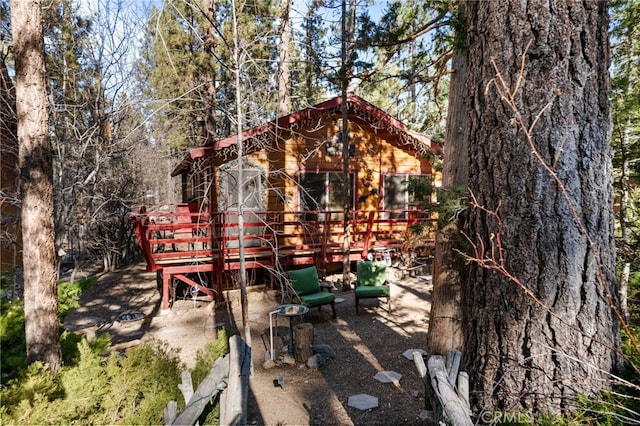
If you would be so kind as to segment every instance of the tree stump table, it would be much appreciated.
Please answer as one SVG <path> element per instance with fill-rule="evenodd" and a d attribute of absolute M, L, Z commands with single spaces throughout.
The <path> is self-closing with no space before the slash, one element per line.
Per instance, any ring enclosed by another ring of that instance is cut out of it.
<path fill-rule="evenodd" d="M 290 334 L 289 332 L 288 352 L 290 356 L 295 357 L 295 350 L 294 331 L 293 322 L 295 317 L 299 317 L 305 314 L 309 311 L 308 307 L 304 305 L 294 304 L 286 304 L 284 305 L 280 305 L 277 310 L 277 314 L 281 316 L 288 317 L 290 321 L 289 328 Z"/>
<path fill-rule="evenodd" d="M 294 331 L 295 353 L 295 359 L 299 362 L 306 362 L 313 354 L 314 331 L 312 323 L 302 323 L 295 326 Z"/>

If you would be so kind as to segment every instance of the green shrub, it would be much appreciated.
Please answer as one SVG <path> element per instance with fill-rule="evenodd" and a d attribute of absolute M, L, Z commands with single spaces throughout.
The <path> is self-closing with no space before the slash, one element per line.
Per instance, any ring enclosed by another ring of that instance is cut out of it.
<path fill-rule="evenodd" d="M 105 416 L 101 423 L 136 424 L 163 424 L 163 411 L 170 400 L 180 401 L 181 395 L 178 385 L 181 381 L 180 372 L 185 368 L 179 358 L 177 350 L 171 348 L 164 342 L 153 340 L 136 347 L 129 349 L 124 357 L 111 356 L 106 368 L 111 392 L 104 399 L 104 408 Z"/>
<path fill-rule="evenodd" d="M 63 323 L 64 318 L 71 309 L 80 307 L 79 302 L 82 293 L 92 286 L 97 281 L 97 277 L 90 277 L 73 283 L 67 282 L 60 282 L 57 284 L 58 314 L 61 326 Z"/>
<path fill-rule="evenodd" d="M 217 340 L 207 343 L 203 349 L 199 349 L 196 353 L 196 364 L 191 374 L 194 387 L 198 386 L 210 372 L 217 359 L 229 352 L 228 336 L 225 328 L 218 331 Z"/>
<path fill-rule="evenodd" d="M 63 364 L 69 366 L 75 365 L 79 362 L 80 356 L 80 342 L 85 338 L 81 335 L 65 330 L 61 335 L 60 340 L 62 356 L 63 356 Z M 111 338 L 108 333 L 104 333 L 99 336 L 87 342 L 89 346 L 96 354 L 105 354 L 111 345 Z"/>
<path fill-rule="evenodd" d="M 163 424 L 163 408 L 171 400 L 180 401 L 180 371 L 184 368 L 177 355 L 177 351 L 158 341 L 150 341 L 128 350 L 124 356 L 115 353 L 105 359 L 84 338 L 78 345 L 80 354 L 78 364 L 72 367 L 65 367 L 58 373 L 52 373 L 41 363 L 33 363 L 22 378 L 14 380 L 0 392 L 4 406 L 0 410 L 0 424 Z"/>
<path fill-rule="evenodd" d="M 25 322 L 23 305 L 21 301 L 0 299 L 0 341 L 1 353 L 0 360 L 1 384 L 5 384 L 10 380 L 16 378 L 27 366 L 26 346 L 25 335 Z"/>
<path fill-rule="evenodd" d="M 229 352 L 229 348 L 228 337 L 226 329 L 221 329 L 218 333 L 216 341 L 208 342 L 203 349 L 196 351 L 196 365 L 191 373 L 193 383 L 195 390 L 210 372 L 218 358 L 222 357 Z M 199 419 L 199 424 L 204 425 L 219 425 L 219 400 L 216 398 L 214 402 L 206 407 Z"/>
<path fill-rule="evenodd" d="M 8 300 L 0 297 L 0 345 L 2 352 L 0 359 L 1 384 L 5 384 L 9 381 L 19 376 L 27 366 L 24 309 L 22 301 L 18 299 Z M 73 283 L 65 282 L 58 283 L 57 291 L 58 297 L 58 309 L 59 321 L 62 326 L 64 317 L 71 309 L 79 307 L 80 295 L 96 282 L 97 277 L 90 277 Z M 77 345 L 81 337 L 69 332 L 63 332 L 61 336 L 61 345 L 63 360 L 67 365 L 77 359 L 78 354 Z M 1 276 L 3 289 L 9 278 L 6 276 Z M 95 344 L 104 346 L 104 340 L 97 339 Z"/>

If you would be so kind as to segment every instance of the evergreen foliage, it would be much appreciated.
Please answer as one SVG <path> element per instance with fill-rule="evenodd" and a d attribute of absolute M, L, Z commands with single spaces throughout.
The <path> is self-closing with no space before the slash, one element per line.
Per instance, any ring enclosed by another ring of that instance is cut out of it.
<path fill-rule="evenodd" d="M 165 1 L 160 9 L 154 8 L 148 21 L 142 51 L 142 59 L 137 66 L 143 94 L 150 100 L 147 109 L 158 132 L 158 139 L 168 149 L 181 150 L 231 135 L 233 127 L 235 106 L 235 85 L 231 79 L 233 41 L 230 23 L 232 11 L 230 1 L 216 2 L 212 12 L 203 10 L 196 3 Z M 246 94 L 244 107 L 247 112 L 246 121 L 248 126 L 259 124 L 274 110 L 276 100 L 271 93 L 277 83 L 274 77 L 273 58 L 277 55 L 271 34 L 274 30 L 274 1 L 265 0 L 241 5 L 237 22 L 241 30 L 241 50 L 243 83 L 242 92 Z"/>
<path fill-rule="evenodd" d="M 438 229 L 441 229 L 449 223 L 465 210 L 468 199 L 467 188 L 460 186 L 455 186 L 447 188 L 438 188 L 437 195 L 438 202 L 432 209 L 438 213 Z"/>
<path fill-rule="evenodd" d="M 224 328 L 218 331 L 217 339 L 212 342 L 208 342 L 203 349 L 199 349 L 196 354 L 196 364 L 191 373 L 193 383 L 195 387 L 203 381 L 210 372 L 218 358 L 222 357 L 229 352 L 229 347 L 227 331 Z M 220 407 L 217 401 L 213 402 L 209 404 L 200 417 L 199 423 L 202 425 L 219 425 L 219 411 Z"/>
<path fill-rule="evenodd" d="M 161 424 L 163 420 L 163 409 L 170 400 L 179 400 L 181 395 L 178 386 L 182 366 L 177 351 L 158 341 L 150 341 L 128 350 L 125 356 L 113 354 L 106 359 L 92 348 L 84 339 L 79 345 L 80 359 L 76 366 L 63 368 L 59 373 L 52 373 L 40 363 L 31 364 L 22 378 L 13 380 L 2 391 L 3 406 L 0 416 L 1 424 Z"/>
<path fill-rule="evenodd" d="M 72 309 L 79 307 L 79 301 L 82 294 L 84 292 L 92 286 L 97 280 L 95 276 L 73 282 L 59 282 L 57 286 L 58 308 L 58 313 L 61 326 L 63 324 L 63 320 L 67 313 Z"/>
<path fill-rule="evenodd" d="M 618 239 L 618 256 L 622 261 L 631 263 L 635 271 L 640 270 L 640 206 L 638 202 L 640 198 L 640 39 L 638 35 L 638 23 L 640 19 L 640 2 L 636 0 L 612 1 L 611 39 L 612 43 L 612 63 L 611 72 L 613 129 L 611 139 L 614 155 L 615 188 L 620 201 L 620 212 L 619 221 L 621 234 Z"/>
<path fill-rule="evenodd" d="M 327 29 L 322 26 L 325 18 L 321 12 L 322 1 L 315 0 L 309 3 L 302 22 L 302 32 L 295 34 L 296 39 L 302 47 L 299 52 L 300 56 L 299 66 L 292 70 L 292 93 L 297 88 L 299 93 L 295 93 L 293 104 L 294 110 L 302 109 L 317 102 L 325 92 L 323 73 L 325 65 L 324 54 L 327 50 L 328 44 L 326 39 Z"/>
<path fill-rule="evenodd" d="M 25 325 L 24 310 L 22 302 L 18 299 L 8 300 L 0 298 L 0 345 L 2 353 L 0 359 L 1 382 L 3 384 L 17 376 L 19 372 L 25 369 L 27 365 L 25 333 Z"/>
<path fill-rule="evenodd" d="M 2 349 L 2 355 L 0 359 L 0 368 L 3 384 L 17 377 L 27 366 L 25 335 L 25 322 L 23 305 L 19 298 L 6 299 L 0 297 L 0 345 Z M 78 307 L 81 294 L 96 282 L 97 277 L 90 277 L 79 281 L 58 283 L 58 303 L 59 321 L 62 326 L 64 317 L 69 310 Z M 69 363 L 78 356 L 77 344 L 81 337 L 65 330 L 60 337 L 64 362 Z M 109 346 L 108 335 L 97 339 L 92 344 L 93 348 L 105 350 Z M 5 286 L 10 282 L 3 276 L 1 290 L 4 294 Z"/>
<path fill-rule="evenodd" d="M 444 122 L 446 115 L 446 102 L 448 91 L 448 67 L 452 49 L 460 44 L 455 35 L 454 29 L 463 25 L 460 9 L 455 1 L 442 0 L 423 2 L 394 1 L 389 3 L 379 21 L 375 22 L 365 13 L 359 17 L 360 29 L 358 47 L 363 53 L 367 52 L 375 58 L 375 63 L 372 67 L 363 69 L 361 88 L 365 96 L 415 129 L 426 133 L 436 140 L 444 140 Z"/>
<path fill-rule="evenodd" d="M 150 340 L 126 351 L 125 355 L 113 354 L 104 358 L 110 344 L 110 335 L 106 333 L 90 341 L 76 334 L 66 331 L 62 333 L 61 342 L 65 368 L 53 374 L 43 363 L 37 362 L 27 366 L 24 336 L 24 314 L 21 303 L 16 300 L 9 301 L 3 298 L 0 320 L 0 342 L 2 346 L 2 376 L 0 424 L 159 424 L 163 422 L 163 409 L 170 400 L 183 401 L 178 385 L 181 381 L 180 372 L 185 368 L 179 357 L 179 351 L 169 347 L 167 343 L 159 340 Z M 225 330 L 221 330 L 216 341 L 208 343 L 204 349 L 197 352 L 196 359 L 197 364 L 192 374 L 195 388 L 205 378 L 218 358 L 228 352 L 228 338 Z M 62 313 L 78 306 L 78 300 L 83 291 L 96 281 L 94 277 L 80 282 L 59 284 L 59 294 Z M 219 413 L 217 406 L 205 413 L 206 421 L 200 424 L 217 424 Z"/>
<path fill-rule="evenodd" d="M 226 330 L 224 328 L 218 331 L 217 339 L 206 344 L 204 349 L 199 349 L 196 353 L 196 365 L 192 372 L 192 379 L 193 383 L 201 383 L 210 372 L 216 360 L 229 352 L 228 335 Z"/>
<path fill-rule="evenodd" d="M 164 342 L 153 339 L 128 350 L 124 355 L 114 354 L 105 359 L 102 349 L 93 348 L 91 343 L 84 339 L 78 344 L 79 358 L 76 365 L 64 367 L 60 372 L 52 373 L 41 363 L 32 363 L 20 378 L 12 380 L 0 392 L 3 405 L 0 409 L 0 423 L 5 424 L 163 424 L 163 409 L 171 399 L 182 405 L 182 396 L 177 385 L 181 382 L 180 373 L 184 368 L 177 350 L 171 348 Z M 192 373 L 195 388 L 208 373 L 218 357 L 223 355 L 228 345 L 226 332 L 221 331 L 216 342 L 209 343 L 197 356 L 198 367 Z M 218 415 L 215 409 L 204 424 L 216 424 Z"/>

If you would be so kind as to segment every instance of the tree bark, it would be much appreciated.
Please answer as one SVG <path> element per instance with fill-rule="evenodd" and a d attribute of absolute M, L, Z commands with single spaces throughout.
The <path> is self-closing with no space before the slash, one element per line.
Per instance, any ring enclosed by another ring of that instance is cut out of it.
<path fill-rule="evenodd" d="M 217 122 L 215 114 L 217 107 L 217 98 L 216 79 L 215 75 L 212 71 L 210 74 L 204 77 L 207 83 L 207 89 L 204 101 L 206 106 L 205 110 L 204 125 L 204 140 L 200 143 L 205 144 L 213 143 L 217 137 Z M 202 7 L 208 21 L 205 40 L 205 51 L 213 57 L 215 55 L 217 34 L 214 25 L 216 13 L 217 5 L 215 0 L 203 0 Z"/>
<path fill-rule="evenodd" d="M 578 392 L 592 397 L 610 386 L 610 372 L 618 365 L 619 325 L 612 310 L 616 297 L 611 150 L 609 146 L 610 129 L 608 19 L 606 2 L 540 1 L 518 2 L 504 1 L 466 2 L 468 23 L 467 44 L 469 49 L 467 90 L 470 125 L 469 148 L 469 186 L 480 207 L 470 210 L 468 234 L 476 245 L 482 241 L 486 250 L 474 254 L 477 260 L 490 259 L 483 264 L 472 264 L 465 294 L 466 360 L 477 408 L 560 413 L 573 410 Z M 503 272 L 488 269 L 493 266 L 505 266 Z M 498 91 L 503 80 L 508 88 Z"/>
<path fill-rule="evenodd" d="M 313 325 L 310 323 L 302 323 L 294 326 L 295 355 L 296 361 L 304 363 L 313 355 L 314 331 Z"/>
<path fill-rule="evenodd" d="M 454 52 L 452 56 L 450 89 L 448 101 L 448 113 L 446 125 L 446 141 L 444 145 L 443 179 L 442 184 L 443 189 L 457 186 L 466 186 L 468 182 L 468 159 L 467 152 L 468 122 L 468 113 L 464 99 L 467 74 L 467 56 L 460 52 Z"/>
<path fill-rule="evenodd" d="M 343 203 L 343 269 L 342 290 L 346 291 L 350 290 L 350 265 L 351 227 L 350 223 L 351 213 L 351 202 L 353 195 L 353 189 L 350 184 L 349 165 L 349 151 L 350 137 L 348 115 L 348 91 L 351 80 L 353 69 L 353 42 L 355 22 L 355 0 L 349 0 L 349 8 L 347 8 L 347 0 L 342 0 L 341 6 L 342 10 L 341 27 L 342 25 L 341 36 L 342 40 L 341 47 L 341 67 L 339 71 L 341 90 L 342 103 L 341 107 L 342 127 L 341 131 L 343 148 L 342 154 L 343 164 L 343 178 L 345 187 Z"/>
<path fill-rule="evenodd" d="M 462 217 L 456 217 L 437 233 L 434 261 L 432 304 L 427 341 L 427 351 L 429 355 L 446 355 L 451 348 L 464 352 L 464 342 L 462 318 L 462 288 L 466 275 L 466 264 L 458 252 L 464 249 L 460 246 L 461 236 L 459 231 L 462 221 Z M 467 113 L 464 100 L 467 61 L 465 56 L 459 53 L 454 53 L 451 67 L 452 71 L 450 87 L 446 139 L 444 146 L 443 175 L 442 189 L 446 190 L 457 186 L 466 187 L 468 180 L 467 142 L 468 126 Z"/>
<path fill-rule="evenodd" d="M 24 274 L 24 303 L 27 356 L 29 362 L 42 361 L 55 370 L 61 365 L 61 353 L 59 341 L 54 235 L 52 148 L 49 133 L 48 105 L 45 82 L 44 49 L 40 1 L 11 1 L 12 32 L 16 70 L 16 103 L 19 149 L 20 185 L 22 200 L 23 260 Z"/>
<path fill-rule="evenodd" d="M 278 92 L 277 117 L 281 117 L 287 115 L 290 111 L 289 107 L 290 103 L 289 93 L 290 85 L 290 45 L 292 30 L 289 16 L 290 4 L 290 0 L 282 0 L 281 9 L 280 40 L 278 66 Z"/>
<path fill-rule="evenodd" d="M 433 284 L 432 302 L 427 340 L 427 354 L 432 355 L 446 355 L 449 349 L 455 349 L 463 352 L 464 346 L 462 291 L 467 265 L 457 250 L 464 250 L 460 243 L 461 237 L 458 220 L 454 220 L 437 233 L 436 248 L 434 259 Z"/>
<path fill-rule="evenodd" d="M 630 319 L 628 308 L 628 286 L 630 277 L 631 265 L 629 251 L 632 241 L 632 229 L 629 222 L 630 180 L 629 147 L 629 136 L 631 123 L 628 123 L 625 131 L 619 143 L 618 147 L 620 155 L 620 168 L 619 188 L 620 194 L 618 215 L 619 219 L 622 248 L 621 252 L 621 268 L 619 278 L 619 287 L 618 292 L 620 303 L 620 309 L 626 321 Z"/>

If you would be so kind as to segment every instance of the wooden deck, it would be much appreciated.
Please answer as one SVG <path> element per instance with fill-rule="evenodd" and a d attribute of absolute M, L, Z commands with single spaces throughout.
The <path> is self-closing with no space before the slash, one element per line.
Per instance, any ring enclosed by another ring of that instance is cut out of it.
<path fill-rule="evenodd" d="M 175 278 L 206 294 L 215 297 L 222 292 L 225 275 L 240 268 L 240 255 L 238 229 L 238 214 L 234 212 L 214 213 L 199 211 L 195 205 L 181 204 L 169 209 L 141 207 L 131 213 L 137 237 L 146 261 L 148 271 L 157 271 L 162 278 L 163 298 L 163 309 L 169 309 L 170 285 Z M 343 263 L 343 211 L 289 212 L 259 212 L 246 212 L 243 216 L 245 233 L 243 241 L 245 265 L 247 269 L 263 269 L 268 271 L 273 281 L 284 275 L 284 271 L 304 265 L 315 265 L 324 270 L 330 265 Z M 380 211 L 352 211 L 349 222 L 351 237 L 349 256 L 350 261 L 386 255 L 394 256 L 412 249 L 431 249 L 433 244 L 433 239 L 424 240 L 419 247 L 409 247 L 408 238 L 414 226 L 434 227 L 434 219 L 425 211 Z M 203 273 L 210 277 L 214 288 L 209 288 L 188 276 L 195 273 Z"/>

